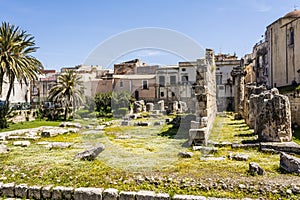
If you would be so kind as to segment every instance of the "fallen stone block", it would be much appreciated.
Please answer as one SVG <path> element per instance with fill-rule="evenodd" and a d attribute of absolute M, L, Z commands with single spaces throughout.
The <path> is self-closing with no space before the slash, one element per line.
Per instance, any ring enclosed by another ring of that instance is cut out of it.
<path fill-rule="evenodd" d="M 41 198 L 41 191 L 42 187 L 40 186 L 30 186 L 28 189 L 28 198 L 33 199 L 35 199 L 40 200 Z"/>
<path fill-rule="evenodd" d="M 201 196 L 189 195 L 174 195 L 173 200 L 206 200 L 206 197 Z"/>
<path fill-rule="evenodd" d="M 252 176 L 257 175 L 264 175 L 264 171 L 260 166 L 259 164 L 252 162 L 250 162 L 249 165 L 249 171 Z"/>
<path fill-rule="evenodd" d="M 72 145 L 72 143 L 60 142 L 51 142 L 53 143 L 49 143 L 46 147 L 47 147 L 51 149 L 61 149 L 70 148 Z"/>
<path fill-rule="evenodd" d="M 103 189 L 99 188 L 93 188 L 82 187 L 75 189 L 74 195 L 74 199 L 77 200 L 102 200 L 102 195 Z"/>
<path fill-rule="evenodd" d="M 290 173 L 300 173 L 300 159 L 293 156 L 289 155 L 285 153 L 281 153 L 280 156 L 280 167 L 286 171 Z"/>
<path fill-rule="evenodd" d="M 3 184 L 2 187 L 2 195 L 8 197 L 14 197 L 15 195 L 15 184 L 13 183 L 5 183 L 7 184 Z"/>
<path fill-rule="evenodd" d="M 22 198 L 27 198 L 28 194 L 28 188 L 27 184 L 19 184 L 21 185 L 16 185 L 15 188 L 15 197 Z"/>
<path fill-rule="evenodd" d="M 226 157 L 224 156 L 220 156 L 222 157 L 201 157 L 200 160 L 203 161 L 222 161 L 226 159 Z"/>
<path fill-rule="evenodd" d="M 135 200 L 135 197 L 137 193 L 135 192 L 125 191 L 121 191 L 119 195 L 119 200 Z"/>
<path fill-rule="evenodd" d="M 188 143 L 190 147 L 192 144 L 196 145 L 200 145 L 207 146 L 208 137 L 208 133 L 207 128 L 202 128 L 198 129 L 189 129 L 189 139 Z"/>
<path fill-rule="evenodd" d="M 106 189 L 104 190 L 102 196 L 103 194 L 102 200 L 118 200 L 119 194 L 118 195 L 118 190 L 113 188 L 108 188 L 110 189 Z"/>
<path fill-rule="evenodd" d="M 179 152 L 178 155 L 179 157 L 184 158 L 190 158 L 194 155 L 193 154 L 192 152 Z"/>
<path fill-rule="evenodd" d="M 26 147 L 30 146 L 31 142 L 30 144 L 30 141 L 16 141 L 12 143 L 14 144 L 12 145 L 17 146 Z"/>
<path fill-rule="evenodd" d="M 198 146 L 193 146 L 193 150 L 196 151 L 201 151 L 205 153 L 215 153 L 219 150 L 218 149 L 214 147 L 210 147 Z"/>
<path fill-rule="evenodd" d="M 2 144 L 0 144 L 0 154 L 3 153 L 8 153 L 10 150 L 6 145 Z"/>
<path fill-rule="evenodd" d="M 54 186 L 46 186 L 41 189 L 41 193 L 42 199 L 51 199 L 52 195 L 52 187 Z"/>
<path fill-rule="evenodd" d="M 86 160 L 91 161 L 95 159 L 105 148 L 103 144 L 101 144 L 97 145 L 98 146 L 92 148 L 76 154 L 75 158 L 82 160 Z"/>
<path fill-rule="evenodd" d="M 235 154 L 229 153 L 228 158 L 232 160 L 241 161 L 247 161 L 249 158 L 249 156 L 245 154 Z"/>
<path fill-rule="evenodd" d="M 136 200 L 154 200 L 154 199 L 156 195 L 155 196 L 155 192 L 151 191 L 148 191 L 143 190 L 139 191 L 136 195 Z"/>

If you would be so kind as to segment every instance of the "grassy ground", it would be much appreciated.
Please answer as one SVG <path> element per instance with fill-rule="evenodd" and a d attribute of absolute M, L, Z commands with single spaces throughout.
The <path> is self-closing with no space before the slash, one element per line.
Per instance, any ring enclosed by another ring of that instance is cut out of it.
<path fill-rule="evenodd" d="M 39 120 L 35 120 L 33 121 L 29 121 L 18 123 L 9 123 L 9 127 L 4 129 L 0 129 L 0 133 L 1 132 L 16 130 L 21 129 L 36 128 L 42 126 L 57 126 L 62 122 L 54 121 Z"/>
<path fill-rule="evenodd" d="M 0 181 L 20 183 L 26 183 L 30 185 L 58 185 L 78 187 L 83 186 L 108 188 L 112 187 L 121 190 L 153 190 L 159 192 L 166 192 L 170 194 L 190 194 L 210 196 L 238 198 L 245 197 L 258 197 L 263 195 L 254 192 L 242 191 L 236 188 L 239 184 L 252 185 L 259 188 L 256 184 L 271 183 L 300 183 L 300 176 L 285 174 L 279 170 L 279 155 L 261 153 L 257 149 L 241 150 L 234 150 L 229 147 L 219 149 L 217 153 L 210 155 L 214 157 L 227 156 L 230 152 L 237 153 L 243 153 L 249 155 L 249 161 L 243 162 L 226 159 L 222 161 L 203 161 L 199 158 L 208 154 L 194 151 L 194 156 L 190 159 L 179 158 L 177 155 L 179 151 L 193 151 L 186 146 L 188 128 L 184 120 L 178 130 L 170 124 L 166 125 L 145 127 L 125 126 L 119 127 L 120 121 L 115 120 L 112 126 L 108 127 L 103 131 L 90 131 L 64 135 L 43 139 L 39 141 L 59 141 L 75 143 L 72 147 L 64 150 L 56 149 L 50 150 L 33 142 L 31 146 L 26 148 L 13 147 L 11 140 L 8 145 L 11 149 L 10 154 L 0 154 Z M 242 121 L 234 121 L 231 115 L 225 117 L 217 117 L 214 123 L 214 127 L 209 139 L 216 142 L 241 142 L 257 139 Z M 98 143 L 103 143 L 106 148 L 94 161 L 82 161 L 74 159 L 75 154 Z M 250 176 L 248 172 L 248 165 L 251 161 L 259 163 L 266 171 L 266 176 Z M 266 192 L 263 197 L 270 199 L 275 199 L 279 197 Z M 232 190 L 219 188 L 222 183 L 226 183 L 228 187 L 232 185 Z M 146 119 L 153 124 L 160 119 Z M 129 136 L 129 139 L 118 139 L 119 136 Z M 220 184 L 214 188 L 213 183 Z"/>

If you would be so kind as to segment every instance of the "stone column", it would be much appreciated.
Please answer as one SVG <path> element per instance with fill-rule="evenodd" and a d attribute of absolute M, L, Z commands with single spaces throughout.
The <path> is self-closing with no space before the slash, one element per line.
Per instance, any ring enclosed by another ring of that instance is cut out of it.
<path fill-rule="evenodd" d="M 237 66 L 236 68 L 235 66 L 231 72 L 231 76 L 233 77 L 234 89 L 234 96 L 235 112 L 238 113 L 238 118 L 242 118 L 243 114 L 243 110 L 244 92 L 244 78 L 246 74 L 246 73 L 242 67 L 241 66 Z"/>

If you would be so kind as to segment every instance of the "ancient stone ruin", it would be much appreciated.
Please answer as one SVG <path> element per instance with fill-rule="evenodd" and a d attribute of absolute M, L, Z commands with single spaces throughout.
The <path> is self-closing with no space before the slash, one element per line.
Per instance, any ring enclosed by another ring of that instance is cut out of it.
<path fill-rule="evenodd" d="M 273 87 L 273 89 L 263 92 L 258 95 L 252 94 L 250 97 L 250 113 L 253 113 L 253 117 L 255 115 L 254 132 L 258 134 L 258 140 L 266 142 L 286 142 L 291 141 L 292 138 L 291 121 L 290 104 L 287 96 L 280 95 L 277 89 Z"/>
<path fill-rule="evenodd" d="M 197 68 L 196 84 L 194 87 L 197 104 L 196 105 L 196 121 L 191 121 L 191 128 L 189 131 L 189 139 L 188 144 L 190 145 L 194 144 L 195 145 L 202 145 L 206 146 L 209 134 L 209 130 L 211 129 L 216 113 L 217 106 L 216 105 L 216 90 L 215 71 L 214 52 L 211 50 L 206 50 L 206 59 L 201 59 L 194 62 L 189 63 Z"/>

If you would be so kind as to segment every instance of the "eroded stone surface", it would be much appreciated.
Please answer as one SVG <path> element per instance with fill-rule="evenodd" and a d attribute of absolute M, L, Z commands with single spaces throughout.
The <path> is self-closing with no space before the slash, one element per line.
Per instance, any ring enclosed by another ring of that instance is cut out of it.
<path fill-rule="evenodd" d="M 74 198 L 76 200 L 102 200 L 102 195 L 103 189 L 99 188 L 92 188 L 83 187 L 75 189 Z"/>
<path fill-rule="evenodd" d="M 101 199 L 106 200 L 118 200 L 119 194 L 118 195 L 118 190 L 113 188 L 108 188 L 110 189 L 106 189 L 104 190 L 102 196 L 103 194 L 103 198 Z"/>
<path fill-rule="evenodd" d="M 84 151 L 76 154 L 75 158 L 83 160 L 88 160 L 90 161 L 95 159 L 105 148 L 103 144 L 100 144 L 94 147 Z"/>
<path fill-rule="evenodd" d="M 300 173 L 300 159 L 293 156 L 289 155 L 285 153 L 281 153 L 280 158 L 280 167 L 286 171 L 292 173 Z"/>
<path fill-rule="evenodd" d="M 290 105 L 288 97 L 283 95 L 280 95 L 277 89 L 273 88 L 272 90 L 264 92 L 258 95 L 252 94 L 250 98 L 250 108 L 253 112 L 255 117 L 255 121 L 254 132 L 258 134 L 258 140 L 264 142 L 284 142 L 291 141 L 292 137 L 291 122 L 291 118 Z"/>
<path fill-rule="evenodd" d="M 257 175 L 264 175 L 264 171 L 260 166 L 259 164 L 252 162 L 250 162 L 249 165 L 249 171 L 252 176 Z"/>

